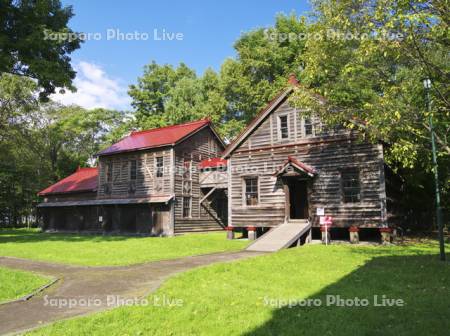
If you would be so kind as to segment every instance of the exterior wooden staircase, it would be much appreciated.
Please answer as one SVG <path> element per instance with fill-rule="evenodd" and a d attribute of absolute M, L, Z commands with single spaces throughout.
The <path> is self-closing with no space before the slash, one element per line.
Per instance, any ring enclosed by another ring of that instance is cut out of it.
<path fill-rule="evenodd" d="M 290 220 L 272 229 L 249 245 L 246 250 L 251 251 L 272 252 L 280 250 L 284 248 L 288 248 L 302 237 L 303 235 L 308 234 L 311 228 L 311 225 L 308 220 Z"/>

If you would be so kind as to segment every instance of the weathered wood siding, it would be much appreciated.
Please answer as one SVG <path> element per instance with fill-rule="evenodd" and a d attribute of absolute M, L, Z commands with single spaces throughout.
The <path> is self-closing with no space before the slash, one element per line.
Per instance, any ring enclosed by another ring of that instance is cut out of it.
<path fill-rule="evenodd" d="M 122 153 L 106 156 L 99 157 L 98 199 L 113 198 L 120 198 L 141 197 L 173 194 L 173 188 L 171 175 L 172 161 L 172 150 L 169 146 L 162 149 L 137 151 L 129 153 Z M 137 160 L 137 173 L 134 193 L 130 191 L 130 160 Z M 108 162 L 111 162 L 113 167 L 112 180 L 109 187 L 111 193 L 106 193 L 107 184 L 106 169 Z M 164 172 L 162 177 L 156 177 L 156 157 L 163 157 L 164 167 Z"/>
<path fill-rule="evenodd" d="M 174 211 L 175 217 L 175 233 L 198 231 L 202 228 L 210 230 L 212 226 L 218 229 L 222 229 L 207 212 L 201 211 L 200 199 L 203 197 L 200 189 L 198 164 L 203 160 L 209 158 L 218 157 L 223 150 L 223 147 L 209 128 L 205 128 L 194 135 L 187 140 L 175 146 L 175 158 L 174 181 L 175 205 Z M 185 159 L 192 160 L 192 166 L 191 187 L 189 192 L 183 191 L 183 167 Z M 192 198 L 191 209 L 191 218 L 183 218 L 183 206 L 182 202 L 184 196 Z M 194 223 L 198 223 L 197 227 Z"/>
<path fill-rule="evenodd" d="M 359 142 L 350 132 L 342 130 L 325 133 L 321 131 L 320 122 L 314 117 L 315 129 L 311 135 L 305 135 L 304 120 L 300 113 L 285 101 L 263 121 L 261 125 L 250 135 L 243 145 L 237 148 L 229 160 L 230 183 L 229 188 L 231 214 L 229 219 L 232 226 L 277 226 L 285 220 L 285 203 L 286 198 L 282 179 L 273 175 L 279 167 L 291 156 L 317 170 L 317 175 L 308 182 L 309 213 L 314 225 L 320 225 L 315 215 L 317 208 L 325 208 L 326 214 L 334 217 L 335 226 L 345 226 L 356 225 L 364 227 L 379 226 L 385 222 L 385 197 L 383 167 L 383 155 L 381 146 Z M 353 203 L 344 203 L 341 191 L 341 169 L 358 167 L 360 172 L 361 194 L 361 202 Z M 247 207 L 244 202 L 243 179 L 247 176 L 257 176 L 259 181 L 259 204 Z M 280 139 L 278 128 L 278 119 L 280 115 L 288 115 L 289 139 Z"/>
<path fill-rule="evenodd" d="M 97 195 L 96 192 L 92 191 L 93 192 L 81 192 L 75 193 L 53 194 L 44 196 L 43 201 L 43 203 L 52 202 L 76 201 L 91 200 L 95 199 Z"/>

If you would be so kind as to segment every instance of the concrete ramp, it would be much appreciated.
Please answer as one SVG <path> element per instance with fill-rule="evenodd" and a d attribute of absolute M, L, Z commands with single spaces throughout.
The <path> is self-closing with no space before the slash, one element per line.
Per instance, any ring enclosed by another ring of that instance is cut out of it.
<path fill-rule="evenodd" d="M 311 229 L 311 224 L 306 220 L 295 220 L 284 223 L 272 229 L 256 240 L 248 246 L 246 250 L 251 251 L 272 252 L 277 251 L 290 246 L 302 236 L 307 233 Z"/>

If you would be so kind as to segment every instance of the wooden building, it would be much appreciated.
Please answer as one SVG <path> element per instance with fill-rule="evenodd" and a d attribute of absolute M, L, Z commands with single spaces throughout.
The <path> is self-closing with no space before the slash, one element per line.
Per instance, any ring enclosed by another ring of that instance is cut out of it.
<path fill-rule="evenodd" d="M 371 144 L 362 142 L 346 128 L 326 130 L 316 116 L 290 106 L 289 98 L 298 82 L 292 76 L 287 87 L 275 97 L 224 152 L 223 158 L 228 160 L 228 177 L 229 211 L 228 224 L 231 229 L 246 229 L 260 233 L 284 223 L 307 221 L 317 230 L 320 226 L 320 215 L 332 217 L 334 227 L 356 232 L 361 228 L 383 228 L 387 227 L 383 151 L 382 144 Z"/>
<path fill-rule="evenodd" d="M 222 187 L 201 184 L 201 176 L 215 174 L 216 169 L 209 159 L 216 157 L 224 150 L 224 144 L 213 128 L 209 120 L 201 120 L 195 122 L 132 133 L 115 144 L 98 153 L 98 168 L 82 168 L 70 176 L 45 189 L 38 194 L 44 199 L 38 206 L 43 222 L 44 230 L 57 230 L 107 232 L 125 232 L 155 235 L 173 235 L 178 233 L 222 230 L 227 224 L 227 214 L 222 210 L 227 201 Z"/>

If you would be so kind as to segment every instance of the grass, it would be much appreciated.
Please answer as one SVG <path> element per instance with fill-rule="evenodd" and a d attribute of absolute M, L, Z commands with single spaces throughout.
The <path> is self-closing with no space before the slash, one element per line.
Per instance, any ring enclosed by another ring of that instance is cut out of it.
<path fill-rule="evenodd" d="M 450 265 L 439 261 L 435 245 L 417 244 L 406 246 L 389 246 L 311 245 L 245 260 L 214 265 L 186 272 L 169 280 L 156 292 L 148 298 L 150 305 L 144 306 L 123 307 L 89 316 L 60 322 L 34 331 L 32 335 L 59 335 L 66 334 L 91 335 L 312 335 L 447 335 L 450 328 Z M 370 303 L 367 307 L 350 307 L 326 306 L 326 295 L 339 295 L 343 298 L 367 298 Z M 267 300 L 298 300 L 307 298 L 321 299 L 324 305 L 317 307 L 278 307 L 265 304 Z M 374 307 L 373 295 L 385 295 L 389 298 L 405 300 L 405 307 Z M 163 305 L 154 304 L 156 298 L 170 300 L 173 304 Z M 174 304 L 177 299 L 182 305 Z"/>
<path fill-rule="evenodd" d="M 0 267 L 0 302 L 8 301 L 16 299 L 24 296 L 33 292 L 42 286 L 49 282 L 49 279 L 41 276 L 36 275 L 32 273 L 28 272 L 13 270 L 8 268 Z"/>
<path fill-rule="evenodd" d="M 22 230 L 0 230 L 0 256 L 9 256 L 44 261 L 67 264 L 91 266 L 110 266 L 135 264 L 159 260 L 172 259 L 181 257 L 219 252 L 241 250 L 247 245 L 247 241 L 240 240 L 225 240 L 225 233 L 194 234 L 174 237 L 138 237 L 116 236 L 102 236 L 67 234 L 58 234 L 41 233 L 34 230 Z"/>

